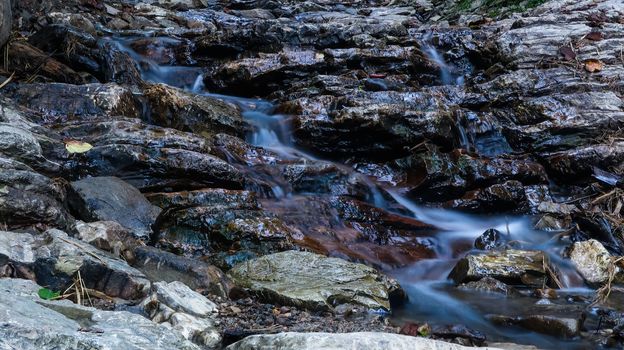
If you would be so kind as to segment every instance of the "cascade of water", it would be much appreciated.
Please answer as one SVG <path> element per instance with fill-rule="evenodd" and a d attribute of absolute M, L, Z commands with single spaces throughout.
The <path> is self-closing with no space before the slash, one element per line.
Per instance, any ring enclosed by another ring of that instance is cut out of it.
<path fill-rule="evenodd" d="M 425 35 L 421 46 L 424 52 L 430 60 L 434 62 L 439 67 L 440 71 L 440 78 L 443 85 L 464 85 L 464 78 L 462 75 L 456 76 L 453 73 L 453 67 L 447 63 L 443 56 L 434 45 L 432 42 L 433 37 L 433 33 L 430 32 Z"/>
<path fill-rule="evenodd" d="M 404 287 L 413 301 L 427 301 L 410 303 L 403 312 L 426 318 L 427 322 L 460 323 L 505 338 L 519 339 L 526 336 L 535 341 L 535 334 L 525 333 L 510 335 L 493 326 L 482 317 L 483 311 L 472 307 L 468 302 L 456 296 L 449 291 L 447 277 L 457 260 L 466 250 L 466 243 L 470 246 L 474 239 L 488 229 L 493 228 L 510 235 L 513 240 L 527 242 L 535 248 L 548 250 L 551 244 L 543 233 L 535 231 L 527 218 L 487 217 L 478 217 L 443 209 L 421 207 L 395 189 L 387 189 L 366 176 L 362 175 L 357 178 L 369 187 L 371 195 L 370 202 L 379 208 L 391 210 L 386 196 L 411 213 L 414 218 L 442 230 L 437 235 L 438 248 L 436 248 L 437 258 L 420 261 L 413 265 L 392 273 Z M 274 105 L 264 100 L 235 97 L 208 93 L 204 91 L 203 76 L 198 73 L 195 81 L 184 87 L 194 93 L 214 97 L 237 105 L 242 109 L 244 119 L 255 129 L 248 136 L 248 142 L 256 146 L 272 150 L 286 158 L 308 161 L 317 161 L 314 157 L 296 148 L 291 142 L 291 132 L 283 116 L 274 114 Z M 454 77 L 451 68 L 432 44 L 430 36 L 422 47 L 432 60 L 440 66 L 441 81 L 445 84 L 463 84 L 463 77 Z M 155 64 L 148 64 L 142 73 L 145 79 L 157 82 L 170 83 L 167 72 L 179 68 L 161 67 Z M 557 255 L 553 255 L 553 260 L 562 268 L 563 282 L 570 292 L 582 283 Z M 287 197 L 291 194 L 276 181 L 268 180 L 276 199 Z M 459 139 L 462 146 L 468 147 L 468 137 L 458 121 Z M 462 250 L 457 252 L 453 247 L 457 243 L 464 243 Z M 138 54 L 121 44 L 133 56 Z M 506 307 L 505 301 L 498 300 L 499 305 Z M 346 165 L 336 164 L 337 167 L 346 168 Z M 548 339 L 539 339 L 546 344 Z M 287 205 L 291 202 L 281 200 Z"/>

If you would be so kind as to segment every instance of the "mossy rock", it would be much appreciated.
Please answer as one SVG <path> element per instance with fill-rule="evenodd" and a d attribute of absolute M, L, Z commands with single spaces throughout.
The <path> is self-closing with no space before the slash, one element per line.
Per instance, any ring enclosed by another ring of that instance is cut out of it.
<path fill-rule="evenodd" d="M 399 285 L 393 280 L 381 274 L 371 267 L 307 252 L 287 251 L 265 256 L 239 264 L 231 270 L 230 274 L 237 285 L 246 288 L 267 302 L 301 307 L 311 310 L 330 310 L 334 307 L 341 304 L 349 304 L 360 305 L 372 310 L 379 310 L 390 311 L 390 299 L 401 298 L 405 295 Z"/>

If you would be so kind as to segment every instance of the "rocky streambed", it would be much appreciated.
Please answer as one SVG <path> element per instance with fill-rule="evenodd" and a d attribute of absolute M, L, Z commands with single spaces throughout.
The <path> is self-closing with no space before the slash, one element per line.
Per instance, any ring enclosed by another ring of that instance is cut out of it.
<path fill-rule="evenodd" d="M 0 348 L 127 349 L 327 349 L 351 347 L 371 349 L 460 349 L 469 345 L 506 349 L 619 348 L 624 344 L 623 276 L 624 136 L 624 5 L 618 0 L 554 1 L 322 1 L 86 0 L 16 1 L 0 3 L 0 42 L 5 43 L 0 77 L 0 193 Z"/>

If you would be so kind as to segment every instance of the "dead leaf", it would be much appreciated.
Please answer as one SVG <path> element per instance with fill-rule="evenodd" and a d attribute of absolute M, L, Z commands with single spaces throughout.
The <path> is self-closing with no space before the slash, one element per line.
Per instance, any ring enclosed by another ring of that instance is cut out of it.
<path fill-rule="evenodd" d="M 584 69 L 588 72 L 592 73 L 599 72 L 603 69 L 603 64 L 600 60 L 596 59 L 589 59 L 584 62 Z"/>
<path fill-rule="evenodd" d="M 563 56 L 566 61 L 570 61 L 575 60 L 577 56 L 573 49 L 571 47 L 567 46 L 563 46 L 559 49 L 559 53 Z"/>
<path fill-rule="evenodd" d="M 92 145 L 88 143 L 75 140 L 66 140 L 65 143 L 65 147 L 67 151 L 71 154 L 80 153 L 85 153 L 92 149 L 93 147 Z"/>
<path fill-rule="evenodd" d="M 593 41 L 600 41 L 604 39 L 604 37 L 602 33 L 600 32 L 594 31 L 589 33 L 584 37 L 587 39 Z"/>

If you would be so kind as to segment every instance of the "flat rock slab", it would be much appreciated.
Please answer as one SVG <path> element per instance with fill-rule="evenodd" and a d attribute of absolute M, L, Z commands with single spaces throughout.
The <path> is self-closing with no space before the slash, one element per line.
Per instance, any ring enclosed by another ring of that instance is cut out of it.
<path fill-rule="evenodd" d="M 111 312 L 77 305 L 67 301 L 44 302 L 36 294 L 40 287 L 30 280 L 0 279 L 0 349 L 16 349 L 27 350 L 50 349 L 85 350 L 114 350 L 118 349 L 137 350 L 165 350 L 174 349 L 193 350 L 201 348 L 184 339 L 178 332 L 168 327 L 159 325 L 139 315 L 121 311 Z"/>
<path fill-rule="evenodd" d="M 453 350 L 486 349 L 494 350 L 498 348 L 482 348 L 468 347 L 425 338 L 386 333 L 365 332 L 339 334 L 329 333 L 284 333 L 269 335 L 257 335 L 251 336 L 229 346 L 227 350 L 273 349 L 288 350 L 331 350 L 354 349 L 381 350 Z"/>
<path fill-rule="evenodd" d="M 552 275 L 553 268 L 549 264 L 549 260 L 547 255 L 541 251 L 518 250 L 508 249 L 509 250 L 496 251 L 480 254 L 470 254 L 460 260 L 451 272 L 449 278 L 453 279 L 456 283 L 461 283 L 471 281 L 475 281 L 485 277 L 492 277 L 507 283 L 514 284 L 522 284 L 532 286 L 541 286 L 544 282 L 550 280 L 552 282 L 556 277 Z"/>
<path fill-rule="evenodd" d="M 115 221 L 129 230 L 138 238 L 149 238 L 152 232 L 152 226 L 161 210 L 149 202 L 138 189 L 116 177 L 92 177 L 71 183 L 72 191 L 69 199 L 71 208 L 80 215 L 84 221 Z"/>
<path fill-rule="evenodd" d="M 269 255 L 242 263 L 234 267 L 230 272 L 236 284 L 248 289 L 270 302 L 280 303 L 315 310 L 326 310 L 341 304 L 353 304 L 362 305 L 370 309 L 390 310 L 390 298 L 403 295 L 401 288 L 396 282 L 382 275 L 374 269 L 367 266 L 308 252 L 287 251 Z"/>

